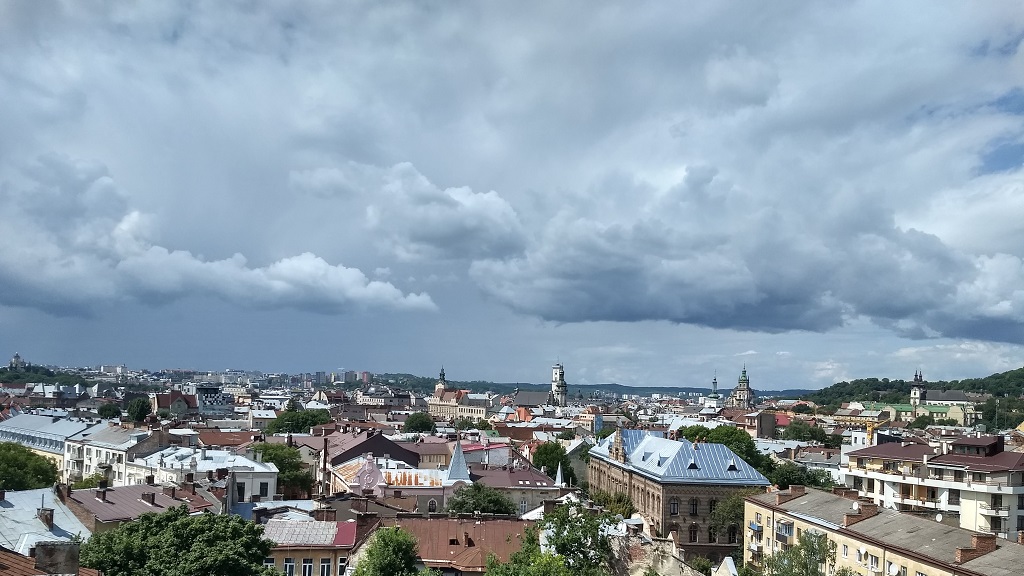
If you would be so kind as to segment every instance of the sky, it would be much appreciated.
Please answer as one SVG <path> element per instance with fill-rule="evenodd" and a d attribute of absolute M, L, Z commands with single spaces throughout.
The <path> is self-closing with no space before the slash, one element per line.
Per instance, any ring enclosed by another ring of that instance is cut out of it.
<path fill-rule="evenodd" d="M 731 385 L 745 366 L 755 389 L 812 388 L 861 377 L 962 379 L 1024 366 L 1024 13 L 1017 2 L 430 2 L 62 2 L 14 0 L 0 3 L 0 351 L 40 364 L 293 372 L 348 369 L 433 375 L 443 366 L 449 379 L 545 383 L 554 362 L 564 363 L 567 382 L 671 386 Z"/>

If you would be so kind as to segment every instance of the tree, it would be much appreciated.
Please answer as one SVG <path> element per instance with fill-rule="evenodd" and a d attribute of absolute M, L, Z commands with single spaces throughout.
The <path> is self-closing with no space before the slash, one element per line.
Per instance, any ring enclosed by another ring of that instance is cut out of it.
<path fill-rule="evenodd" d="M 575 430 L 571 429 L 567 429 L 559 433 L 556 438 L 560 440 L 575 440 L 576 436 Z"/>
<path fill-rule="evenodd" d="M 731 426 L 719 426 L 713 429 L 709 429 L 703 426 L 695 425 L 680 430 L 681 435 L 692 442 L 700 441 L 725 445 L 739 457 L 767 477 L 774 465 L 770 458 L 759 451 L 752 437 L 742 430 Z"/>
<path fill-rule="evenodd" d="M 264 462 L 273 463 L 278 469 L 278 482 L 280 486 L 298 493 L 308 494 L 312 490 L 313 479 L 312 475 L 303 461 L 300 451 L 296 448 L 282 444 L 260 443 L 255 445 L 253 449 L 261 453 Z"/>
<path fill-rule="evenodd" d="M 417 412 L 408 416 L 403 426 L 403 432 L 408 433 L 432 433 L 436 431 L 436 425 L 431 416 L 425 412 Z"/>
<path fill-rule="evenodd" d="M 688 565 L 694 570 L 705 575 L 710 575 L 714 565 L 708 557 L 698 556 L 688 562 Z"/>
<path fill-rule="evenodd" d="M 78 490 L 94 488 L 98 487 L 100 481 L 103 477 L 101 473 L 95 473 L 72 484 L 71 487 L 74 490 Z"/>
<path fill-rule="evenodd" d="M 274 574 L 273 570 L 263 567 L 263 561 L 269 554 L 274 542 L 263 538 L 263 526 L 234 515 L 201 514 L 191 517 L 187 506 L 182 505 L 160 514 L 150 513 L 144 514 L 135 521 L 123 524 L 112 530 L 95 534 L 82 546 L 80 559 L 83 566 L 100 570 L 107 576 L 133 576 L 139 574 L 151 574 L 163 576 L 187 576 L 197 574 L 215 574 L 223 576 L 245 576 L 257 574 Z"/>
<path fill-rule="evenodd" d="M 929 415 L 923 415 L 915 418 L 912 422 L 908 424 L 907 428 L 912 428 L 923 429 L 935 425 L 935 421 L 933 417 Z"/>
<path fill-rule="evenodd" d="M 627 493 L 623 492 L 619 492 L 611 493 L 595 489 L 590 495 L 594 503 L 604 508 L 612 514 L 620 515 L 624 518 L 629 518 L 637 511 L 631 499 Z"/>
<path fill-rule="evenodd" d="M 816 426 L 812 426 L 801 420 L 794 419 L 785 429 L 782 435 L 783 439 L 797 440 L 802 441 L 815 441 L 828 447 L 837 448 L 841 445 L 841 437 L 836 435 L 829 434 L 822 428 Z"/>
<path fill-rule="evenodd" d="M 544 519 L 538 524 L 552 550 L 563 559 L 565 565 L 573 576 L 594 576 L 606 573 L 612 553 L 610 541 L 605 531 L 605 527 L 615 522 L 609 513 L 595 513 L 585 508 L 580 503 L 568 503 L 545 515 Z"/>
<path fill-rule="evenodd" d="M 146 418 L 152 411 L 150 400 L 146 398 L 139 397 L 134 399 L 127 404 L 126 411 L 127 415 L 135 422 L 140 422 Z"/>
<path fill-rule="evenodd" d="M 798 544 L 765 557 L 763 565 L 763 575 L 770 576 L 849 576 L 857 574 L 846 567 L 836 569 L 836 544 L 828 539 L 826 535 L 804 531 L 799 538 Z"/>
<path fill-rule="evenodd" d="M 569 458 L 564 448 L 560 443 L 554 442 L 546 442 L 537 447 L 533 455 L 532 461 L 534 465 L 539 468 L 543 468 L 548 476 L 552 478 L 556 476 L 559 463 L 562 467 L 563 479 L 568 485 L 574 486 L 577 484 L 575 472 L 571 466 Z"/>
<path fill-rule="evenodd" d="M 502 514 L 513 515 L 517 513 L 517 506 L 512 500 L 500 492 L 479 482 L 476 482 L 459 488 L 448 500 L 446 508 L 449 513 L 469 513 L 478 512 L 492 514 Z"/>
<path fill-rule="evenodd" d="M 508 562 L 502 563 L 492 554 L 488 558 L 486 576 L 572 576 L 562 557 L 541 551 L 539 543 L 538 530 L 535 526 L 529 526 L 524 529 L 524 534 L 520 536 L 521 548 L 510 555 Z"/>
<path fill-rule="evenodd" d="M 755 489 L 751 489 L 733 493 L 717 502 L 715 508 L 711 513 L 709 517 L 709 522 L 711 526 L 717 527 L 720 534 L 725 533 L 729 526 L 736 525 L 738 530 L 742 529 L 744 522 L 744 510 L 745 506 L 744 497 L 751 495 L 761 493 L 761 491 Z"/>
<path fill-rule="evenodd" d="M 58 481 L 58 469 L 53 461 L 37 454 L 19 444 L 8 442 L 0 442 L 0 489 L 7 490 L 26 490 L 44 488 L 52 485 Z"/>
<path fill-rule="evenodd" d="M 776 467 L 768 476 L 769 480 L 780 488 L 785 490 L 792 484 L 821 488 L 830 488 L 835 486 L 835 482 L 829 471 L 817 469 L 813 470 L 791 462 L 786 462 Z"/>
<path fill-rule="evenodd" d="M 411 534 L 398 527 L 383 527 L 378 529 L 369 543 L 365 554 L 356 566 L 354 576 L 411 576 L 417 574 L 415 566 L 417 562 L 417 542 Z"/>
<path fill-rule="evenodd" d="M 799 414 L 809 414 L 813 413 L 813 409 L 807 404 L 797 404 L 792 407 L 792 412 Z"/>
<path fill-rule="evenodd" d="M 276 419 L 272 423 L 268 425 L 266 431 L 271 434 L 282 433 L 309 433 L 310 429 L 317 426 L 329 423 L 333 420 L 328 410 L 322 409 L 306 410 L 284 411 L 278 414 Z"/>
<path fill-rule="evenodd" d="M 118 418 L 121 414 L 121 409 L 117 405 L 112 403 L 107 403 L 109 404 L 105 404 L 98 409 L 98 415 L 102 418 L 107 419 Z"/>
<path fill-rule="evenodd" d="M 473 429 L 480 430 L 491 430 L 492 428 L 490 422 L 482 418 L 474 420 L 473 418 L 467 417 L 462 417 L 455 422 L 455 427 L 460 430 L 469 430 Z"/>

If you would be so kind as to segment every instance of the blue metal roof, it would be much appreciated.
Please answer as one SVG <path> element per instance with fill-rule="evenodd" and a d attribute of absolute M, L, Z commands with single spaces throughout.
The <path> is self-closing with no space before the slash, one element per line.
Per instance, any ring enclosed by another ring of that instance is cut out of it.
<path fill-rule="evenodd" d="M 721 444 L 705 443 L 694 444 L 686 440 L 676 441 L 664 438 L 656 434 L 640 430 L 620 429 L 590 450 L 590 455 L 620 467 L 624 466 L 661 483 L 719 484 L 753 486 L 767 486 L 771 482 L 726 446 Z M 622 435 L 623 447 L 628 456 L 626 464 L 618 462 L 608 455 L 618 433 Z"/>

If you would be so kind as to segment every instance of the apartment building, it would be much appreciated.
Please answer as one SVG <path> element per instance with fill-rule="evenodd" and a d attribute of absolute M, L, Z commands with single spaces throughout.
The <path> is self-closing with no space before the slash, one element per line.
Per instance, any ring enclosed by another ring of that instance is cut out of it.
<path fill-rule="evenodd" d="M 686 559 L 702 555 L 716 562 L 740 545 L 740 527 L 731 527 L 720 534 L 710 523 L 710 515 L 719 501 L 737 492 L 753 487 L 764 487 L 770 484 L 767 479 L 724 445 L 670 440 L 642 430 L 620 429 L 590 450 L 589 479 L 591 488 L 613 493 L 627 493 L 641 514 L 649 520 L 653 530 L 659 534 L 677 533 L 677 539 Z"/>
<path fill-rule="evenodd" d="M 886 443 L 849 452 L 845 473 L 846 485 L 879 506 L 906 511 L 939 513 L 958 518 L 959 526 L 964 529 L 993 533 L 1002 538 L 1016 539 L 1016 531 L 1024 530 L 1024 453 L 1005 451 L 1002 436 L 975 434 L 935 447 L 926 444 Z"/>
<path fill-rule="evenodd" d="M 31 414 L 21 414 L 0 422 L 0 442 L 13 442 L 26 447 L 34 453 L 52 460 L 60 471 L 65 467 L 64 457 L 66 452 L 66 442 L 68 438 L 88 430 L 102 430 L 108 425 L 104 422 L 96 423 L 88 419 L 64 418 L 57 416 L 47 416 Z"/>
<path fill-rule="evenodd" d="M 789 490 L 751 496 L 745 499 L 744 562 L 756 568 L 763 567 L 765 558 L 797 544 L 804 533 L 825 537 L 835 551 L 835 563 L 829 570 L 846 567 L 858 574 L 898 576 L 1007 576 L 1017 573 L 1024 556 L 1024 546 L 1014 541 L 998 540 L 994 534 L 975 532 L 937 522 L 930 518 L 885 509 L 865 499 L 858 499 L 857 492 L 838 488 L 834 494 L 792 485 Z"/>
<path fill-rule="evenodd" d="M 101 464 L 109 466 L 109 478 L 111 486 L 122 486 L 128 483 L 127 476 L 127 463 L 138 457 L 148 456 L 169 444 L 167 434 L 159 430 L 153 431 L 143 429 L 123 428 L 119 425 L 103 423 L 103 426 L 95 426 L 69 437 L 65 443 L 64 465 L 61 472 L 65 483 L 72 483 L 99 472 Z"/>

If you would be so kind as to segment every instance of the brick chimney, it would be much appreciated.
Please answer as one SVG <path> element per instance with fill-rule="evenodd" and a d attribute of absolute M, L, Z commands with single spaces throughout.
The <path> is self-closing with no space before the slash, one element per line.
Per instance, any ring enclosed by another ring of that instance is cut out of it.
<path fill-rule="evenodd" d="M 1017 543 L 1021 545 L 1024 545 L 1024 531 L 1018 531 L 1017 538 Z"/>
<path fill-rule="evenodd" d="M 865 519 L 870 518 L 878 514 L 878 505 L 872 502 L 862 501 L 858 501 L 858 511 L 852 511 L 845 514 L 843 524 L 844 527 L 848 527 Z"/>
<path fill-rule="evenodd" d="M 35 569 L 46 574 L 78 574 L 80 566 L 79 561 L 80 545 L 76 543 L 50 541 L 52 542 L 39 542 L 30 550 L 29 555 L 35 559 Z"/>
<path fill-rule="evenodd" d="M 147 485 L 154 485 L 155 483 L 155 477 L 152 475 L 146 475 L 144 479 L 144 483 Z"/>
<path fill-rule="evenodd" d="M 192 472 L 189 472 L 185 473 L 185 482 L 189 483 L 190 482 L 194 482 L 194 473 Z"/>
<path fill-rule="evenodd" d="M 955 557 L 955 562 L 959 564 L 965 563 L 995 550 L 996 548 L 996 535 L 991 533 L 984 534 L 975 532 L 972 536 L 971 547 L 957 547 Z"/>
<path fill-rule="evenodd" d="M 336 509 L 328 507 L 329 508 L 321 508 L 313 510 L 313 516 L 314 520 L 323 521 L 329 521 L 334 522 L 337 518 L 337 513 Z"/>
<path fill-rule="evenodd" d="M 109 487 L 109 483 L 107 479 L 106 478 L 102 478 L 98 480 L 97 488 L 105 490 Z"/>
<path fill-rule="evenodd" d="M 776 505 L 780 505 L 784 503 L 804 495 L 805 493 L 805 487 L 801 485 L 791 485 L 787 491 L 779 491 L 775 493 L 776 497 Z"/>
<path fill-rule="evenodd" d="M 54 508 L 47 508 L 43 507 L 37 509 L 37 516 L 41 522 L 45 525 L 48 530 L 52 530 L 54 526 Z"/>
<path fill-rule="evenodd" d="M 172 498 L 175 498 L 176 490 L 177 489 L 173 486 L 164 486 L 162 490 L 164 495 L 166 495 Z"/>
<path fill-rule="evenodd" d="M 105 489 L 96 489 L 95 492 L 95 498 L 101 501 L 106 502 L 106 494 L 107 490 Z"/>
<path fill-rule="evenodd" d="M 143 492 L 140 499 L 144 502 L 151 506 L 155 505 L 155 492 Z"/>
<path fill-rule="evenodd" d="M 0 489 L 0 501 L 2 501 L 5 499 L 6 495 L 6 491 L 2 489 Z"/>

